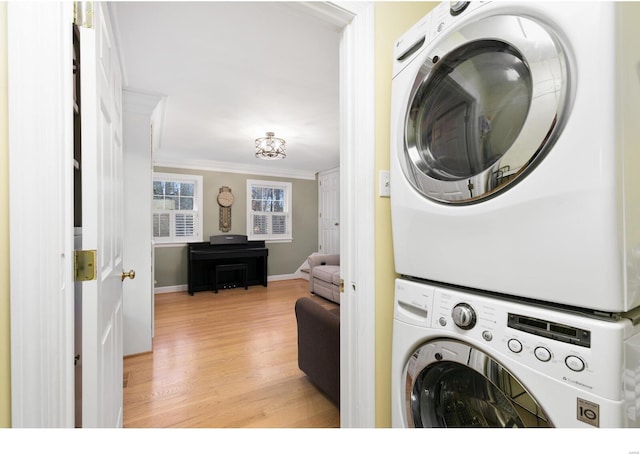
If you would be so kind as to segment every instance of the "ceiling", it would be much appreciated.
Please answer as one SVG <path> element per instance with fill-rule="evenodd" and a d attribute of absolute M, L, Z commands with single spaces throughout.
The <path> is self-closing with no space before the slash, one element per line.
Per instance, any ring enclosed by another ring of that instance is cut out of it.
<path fill-rule="evenodd" d="M 155 165 L 306 177 L 339 166 L 339 45 L 341 29 L 315 15 L 300 2 L 245 2 L 195 1 L 125 2 L 117 1 L 110 4 L 116 44 L 120 53 L 124 89 L 162 96 L 161 116 L 154 158 Z M 268 131 L 286 140 L 287 157 L 283 160 L 267 161 L 255 159 L 254 140 Z"/>

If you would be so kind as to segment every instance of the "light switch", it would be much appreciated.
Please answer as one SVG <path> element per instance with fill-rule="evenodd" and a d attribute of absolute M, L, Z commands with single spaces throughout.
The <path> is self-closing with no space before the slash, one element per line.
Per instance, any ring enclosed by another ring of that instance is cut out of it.
<path fill-rule="evenodd" d="M 390 197 L 390 172 L 387 170 L 381 170 L 379 173 L 379 197 Z"/>

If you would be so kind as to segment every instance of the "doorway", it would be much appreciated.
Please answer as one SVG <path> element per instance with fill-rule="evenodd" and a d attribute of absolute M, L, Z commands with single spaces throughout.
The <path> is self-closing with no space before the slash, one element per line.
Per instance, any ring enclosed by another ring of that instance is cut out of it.
<path fill-rule="evenodd" d="M 74 420 L 73 282 L 70 271 L 73 242 L 73 182 L 67 166 L 73 156 L 71 105 L 72 75 L 68 68 L 72 58 L 70 27 L 73 5 L 64 3 L 32 4 L 28 2 L 9 2 L 8 9 L 9 62 L 10 118 L 10 170 L 12 189 L 10 196 L 11 258 L 12 401 L 14 427 L 73 427 Z M 345 259 L 346 304 L 342 306 L 343 346 L 343 370 L 342 387 L 345 400 L 341 406 L 342 427 L 375 427 L 374 362 L 373 205 L 373 160 L 369 151 L 373 149 L 373 3 L 354 3 L 342 8 L 325 2 L 308 4 L 312 12 L 344 27 L 341 57 L 342 114 L 341 165 L 341 233 L 341 254 Z M 39 210 L 22 210 L 25 198 L 40 206 L 55 209 Z M 26 277 L 34 275 L 34 265 L 41 284 L 36 286 Z M 32 23 L 37 23 L 39 33 L 28 33 Z M 27 350 L 21 348 L 26 345 L 41 346 Z M 51 96 L 43 103 L 42 92 Z M 43 394 L 49 399 L 31 399 Z M 43 186 L 51 191 L 40 191 Z"/>

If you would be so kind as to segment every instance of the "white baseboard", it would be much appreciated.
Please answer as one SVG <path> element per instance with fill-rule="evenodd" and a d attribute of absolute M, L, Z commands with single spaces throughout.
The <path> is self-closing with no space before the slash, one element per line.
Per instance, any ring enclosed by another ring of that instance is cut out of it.
<path fill-rule="evenodd" d="M 280 275 L 268 276 L 267 280 L 268 282 L 273 281 L 289 280 L 296 279 L 299 277 L 294 274 L 287 274 L 283 275 Z"/>
<path fill-rule="evenodd" d="M 163 287 L 158 287 L 154 288 L 154 294 L 171 293 L 187 291 L 188 290 L 188 286 L 186 284 L 184 285 L 169 286 Z"/>
<path fill-rule="evenodd" d="M 159 287 L 154 287 L 154 294 L 173 293 L 180 292 L 184 292 L 188 290 L 188 286 L 186 285 L 182 285 Z M 295 274 L 285 274 L 279 275 L 268 276 L 267 280 L 268 282 L 275 281 L 288 280 L 301 278 L 305 278 L 304 276 L 300 276 Z"/>

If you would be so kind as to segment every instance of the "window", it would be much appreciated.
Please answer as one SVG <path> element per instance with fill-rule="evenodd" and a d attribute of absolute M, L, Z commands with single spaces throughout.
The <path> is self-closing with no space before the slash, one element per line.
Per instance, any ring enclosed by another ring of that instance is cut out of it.
<path fill-rule="evenodd" d="M 153 236 L 156 243 L 181 243 L 202 241 L 202 176 L 160 173 L 154 173 L 153 182 Z"/>
<path fill-rule="evenodd" d="M 247 180 L 247 205 L 248 209 L 247 222 L 247 234 L 250 240 L 288 241 L 292 241 L 291 183 L 272 181 Z"/>

